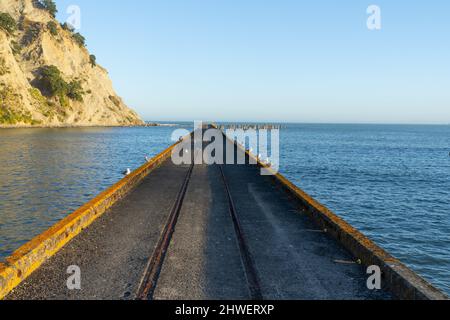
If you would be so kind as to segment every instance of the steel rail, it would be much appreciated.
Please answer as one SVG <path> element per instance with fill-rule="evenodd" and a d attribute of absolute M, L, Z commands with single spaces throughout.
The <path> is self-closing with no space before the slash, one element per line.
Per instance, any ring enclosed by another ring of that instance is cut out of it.
<path fill-rule="evenodd" d="M 172 208 L 169 217 L 162 234 L 145 270 L 144 274 L 136 296 L 136 300 L 153 300 L 153 297 L 165 258 L 168 249 L 180 214 L 181 209 L 186 193 L 192 174 L 194 166 L 194 163 L 192 163 L 187 173 L 183 183 Z"/>
<path fill-rule="evenodd" d="M 229 186 L 223 169 L 223 165 L 219 165 L 220 170 L 222 178 L 225 188 L 228 200 L 230 214 L 232 219 L 240 251 L 242 261 L 244 266 L 247 283 L 250 292 L 251 300 L 263 300 L 263 296 L 262 293 L 258 274 L 255 266 L 254 261 L 250 252 L 246 241 L 245 236 L 240 223 L 235 204 L 233 200 Z"/>

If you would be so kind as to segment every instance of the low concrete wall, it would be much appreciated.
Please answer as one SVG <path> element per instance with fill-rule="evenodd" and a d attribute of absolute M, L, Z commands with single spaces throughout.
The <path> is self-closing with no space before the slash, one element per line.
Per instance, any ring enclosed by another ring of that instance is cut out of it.
<path fill-rule="evenodd" d="M 271 171 L 274 181 L 287 191 L 303 208 L 306 208 L 309 215 L 317 225 L 340 243 L 355 257 L 355 261 L 360 262 L 363 266 L 367 267 L 375 265 L 380 267 L 382 274 L 382 283 L 385 289 L 392 293 L 396 298 L 404 300 L 448 300 L 449 297 L 422 278 L 398 260 L 389 254 L 360 232 L 314 199 L 283 176 L 258 160 L 254 155 L 246 150 L 235 141 L 232 140 L 222 131 L 225 137 L 257 162 L 259 166 Z M 214 124 L 213 127 L 218 128 Z"/>
<path fill-rule="evenodd" d="M 0 299 L 3 298 L 71 240 L 87 227 L 140 183 L 148 174 L 159 166 L 166 160 L 171 157 L 172 151 L 177 145 L 177 143 L 164 151 L 147 163 L 111 187 L 52 227 L 48 230 L 20 248 L 11 256 L 6 259 L 6 263 L 0 265 Z"/>
<path fill-rule="evenodd" d="M 449 298 L 446 295 L 419 276 L 405 265 L 378 246 L 364 235 L 341 218 L 319 203 L 280 174 L 274 175 L 274 178 L 279 183 L 300 202 L 301 205 L 306 208 L 310 216 L 320 228 L 337 240 L 358 260 L 366 267 L 374 265 L 379 266 L 382 272 L 382 283 L 385 289 L 390 291 L 396 298 L 404 300 L 445 300 Z"/>

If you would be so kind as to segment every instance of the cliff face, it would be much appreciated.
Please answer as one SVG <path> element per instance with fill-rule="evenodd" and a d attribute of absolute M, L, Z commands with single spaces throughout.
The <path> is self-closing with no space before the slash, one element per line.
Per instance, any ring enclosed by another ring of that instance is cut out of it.
<path fill-rule="evenodd" d="M 0 26 L 0 127 L 41 126 L 117 126 L 142 124 L 142 121 L 136 113 L 127 107 L 115 92 L 106 70 L 98 65 L 75 33 L 57 22 L 47 10 L 43 8 L 34 0 L 0 0 L 0 16 L 3 12 L 3 22 Z M 5 14 L 13 19 L 16 24 L 13 32 L 5 21 Z"/>

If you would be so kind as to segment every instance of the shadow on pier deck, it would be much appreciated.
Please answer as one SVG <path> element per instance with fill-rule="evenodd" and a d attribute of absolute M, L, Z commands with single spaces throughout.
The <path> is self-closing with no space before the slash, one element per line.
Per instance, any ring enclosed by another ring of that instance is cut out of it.
<path fill-rule="evenodd" d="M 377 262 L 382 263 L 384 290 L 373 291 L 366 288 L 367 276 L 364 266 L 375 258 L 363 256 L 368 249 L 377 258 L 376 249 L 369 242 L 366 248 L 357 248 L 349 239 L 360 234 L 340 234 L 333 228 L 326 230 L 327 223 L 333 225 L 333 221 L 321 221 L 312 207 L 303 199 L 296 198 L 291 186 L 273 177 L 261 176 L 258 165 L 174 165 L 167 155 L 160 158 L 150 174 L 141 172 L 134 188 L 110 207 L 80 229 L 72 239 L 59 248 L 41 263 L 39 268 L 30 267 L 29 276 L 22 270 L 8 281 L 22 282 L 5 298 L 10 299 L 276 299 L 390 299 L 394 298 L 421 299 L 437 299 L 446 297 L 392 258 Z M 68 290 L 66 283 L 68 277 L 67 268 L 73 264 L 81 268 L 81 290 Z M 28 247 L 3 268 L 19 270 L 33 250 Z M 31 247 L 38 247 L 36 243 L 47 239 L 36 239 Z M 395 268 L 401 268 L 396 279 Z M 237 153 L 244 151 L 235 146 Z M 359 258 L 364 265 L 356 263 Z"/>

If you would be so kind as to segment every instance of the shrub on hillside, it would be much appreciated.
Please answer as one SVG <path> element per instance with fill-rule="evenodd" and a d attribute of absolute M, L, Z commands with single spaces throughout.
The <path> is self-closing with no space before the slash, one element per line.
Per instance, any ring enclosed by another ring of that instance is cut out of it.
<path fill-rule="evenodd" d="M 58 32 L 57 25 L 54 21 L 50 21 L 47 23 L 47 27 L 50 33 L 54 36 L 58 35 Z"/>
<path fill-rule="evenodd" d="M 65 96 L 67 93 L 67 85 L 66 81 L 62 78 L 62 74 L 58 68 L 54 66 L 46 66 L 41 68 L 40 72 L 40 76 L 39 83 L 41 87 L 46 93 L 52 97 L 57 96 Z"/>
<path fill-rule="evenodd" d="M 10 14 L 6 13 L 0 13 L 0 28 L 11 34 L 12 33 L 17 30 L 17 25 L 16 21 L 12 18 Z"/>
<path fill-rule="evenodd" d="M 63 106 L 68 106 L 67 98 L 76 101 L 83 101 L 83 95 L 85 94 L 82 88 L 81 82 L 77 80 L 74 80 L 68 83 L 63 79 L 62 74 L 59 69 L 55 66 L 45 66 L 40 69 L 39 73 L 40 75 L 37 83 L 40 89 L 47 95 L 51 97 L 58 97 L 60 101 Z"/>
<path fill-rule="evenodd" d="M 38 121 L 33 120 L 31 113 L 22 109 L 21 102 L 21 95 L 14 91 L 10 86 L 0 85 L 0 124 L 13 125 L 20 123 L 31 124 L 33 125 L 38 124 Z"/>
<path fill-rule="evenodd" d="M 67 84 L 67 96 L 72 100 L 82 102 L 83 100 L 83 96 L 84 94 L 82 86 L 80 81 L 76 80 L 75 80 Z"/>
<path fill-rule="evenodd" d="M 90 62 L 92 67 L 95 67 L 97 64 L 96 60 L 96 56 L 91 54 L 90 57 Z"/>
<path fill-rule="evenodd" d="M 42 28 L 43 30 L 43 25 L 39 23 L 35 22 L 37 23 L 32 23 L 28 25 L 26 29 L 25 34 L 22 40 L 22 45 L 27 46 L 33 43 L 40 35 Z"/>
<path fill-rule="evenodd" d="M 62 23 L 61 26 L 63 29 L 71 32 L 74 32 L 75 28 L 74 30 L 74 27 L 66 22 L 64 23 Z"/>
<path fill-rule="evenodd" d="M 82 47 L 85 47 L 86 45 L 86 41 L 85 37 L 78 32 L 75 33 L 75 28 L 71 25 L 66 22 L 62 24 L 61 25 L 61 26 L 63 29 L 72 33 L 72 37 L 77 44 Z"/>
<path fill-rule="evenodd" d="M 47 10 L 53 17 L 56 17 L 57 11 L 58 13 L 57 7 L 54 1 L 52 0 L 40 0 L 40 3 L 43 9 Z"/>
<path fill-rule="evenodd" d="M 73 38 L 77 44 L 83 47 L 87 46 L 86 45 L 85 41 L 86 41 L 84 36 L 83 36 L 79 33 L 74 33 L 73 36 Z"/>

